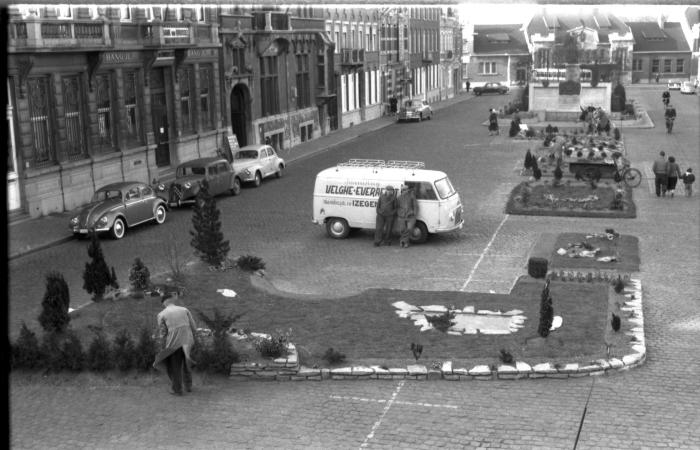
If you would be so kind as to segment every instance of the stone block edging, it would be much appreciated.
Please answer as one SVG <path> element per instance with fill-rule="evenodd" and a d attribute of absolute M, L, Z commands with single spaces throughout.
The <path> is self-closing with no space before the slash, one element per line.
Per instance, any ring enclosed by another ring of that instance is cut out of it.
<path fill-rule="evenodd" d="M 354 366 L 338 368 L 309 368 L 300 365 L 296 348 L 292 343 L 288 345 L 289 355 L 284 358 L 278 358 L 268 363 L 235 363 L 231 365 L 230 378 L 241 381 L 312 381 L 335 380 L 391 380 L 395 379 L 464 381 L 511 380 L 549 378 L 564 379 L 606 375 L 610 373 L 625 371 L 643 364 L 646 359 L 646 349 L 643 326 L 642 295 L 641 280 L 631 279 L 624 293 L 626 299 L 622 310 L 631 313 L 631 319 L 625 323 L 630 325 L 628 329 L 619 330 L 634 339 L 633 352 L 622 356 L 608 359 L 600 359 L 584 364 L 577 363 L 561 364 L 543 363 L 532 366 L 526 362 L 518 361 L 513 364 L 500 364 L 496 366 L 478 365 L 471 368 L 453 368 L 452 361 L 445 361 L 439 368 L 416 364 L 401 368 L 391 368 L 376 366 Z"/>

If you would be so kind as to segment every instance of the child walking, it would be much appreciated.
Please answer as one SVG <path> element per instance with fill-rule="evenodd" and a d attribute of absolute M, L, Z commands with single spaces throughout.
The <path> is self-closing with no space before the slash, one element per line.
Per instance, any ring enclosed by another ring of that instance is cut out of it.
<path fill-rule="evenodd" d="M 686 194 L 686 196 L 692 196 L 692 184 L 693 184 L 695 180 L 695 176 L 692 172 L 692 168 L 688 168 L 684 174 L 682 175 L 682 179 L 683 181 Z"/>

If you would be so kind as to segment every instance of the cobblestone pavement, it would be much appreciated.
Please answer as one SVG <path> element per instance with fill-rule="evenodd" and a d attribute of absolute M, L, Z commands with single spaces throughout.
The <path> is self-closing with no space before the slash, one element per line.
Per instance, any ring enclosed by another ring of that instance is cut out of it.
<path fill-rule="evenodd" d="M 71 380 L 14 378 L 11 390 L 11 448 L 102 448 L 113 449 L 168 448 L 324 449 L 367 448 L 573 448 L 586 409 L 577 449 L 700 448 L 700 394 L 697 389 L 700 364 L 696 356 L 700 334 L 700 260 L 697 256 L 700 245 L 700 197 L 656 199 L 648 181 L 634 191 L 639 217 L 625 220 L 506 216 L 502 212 L 506 196 L 520 178 L 501 174 L 495 189 L 486 181 L 497 174 L 496 161 L 505 160 L 513 167 L 524 156 L 524 145 L 492 139 L 471 123 L 481 122 L 491 100 L 471 97 L 444 110 L 444 114 L 465 114 L 465 141 L 441 144 L 474 153 L 467 168 L 459 168 L 459 179 L 453 180 L 470 211 L 476 211 L 462 232 L 432 240 L 430 246 L 409 248 L 414 261 L 436 261 L 421 280 L 410 276 L 395 278 L 365 273 L 355 265 L 368 255 L 357 239 L 344 241 L 319 240 L 329 253 L 340 252 L 354 264 L 344 267 L 330 258 L 323 262 L 305 261 L 306 271 L 295 264 L 304 249 L 294 242 L 275 253 L 277 260 L 271 275 L 281 289 L 315 292 L 351 291 L 373 286 L 388 287 L 506 291 L 516 275 L 524 272 L 526 253 L 540 232 L 596 231 L 609 227 L 640 238 L 647 359 L 643 366 L 611 376 L 563 380 L 492 381 L 486 382 L 406 381 L 238 382 L 197 376 L 194 393 L 181 397 L 168 396 L 163 378 L 111 379 L 85 375 Z M 660 149 L 677 157 L 683 167 L 700 167 L 697 98 L 676 94 L 673 101 L 680 113 L 672 136 L 659 127 L 625 131 L 626 144 L 634 166 L 648 168 Z M 652 87 L 629 88 L 627 96 L 644 102 L 654 123 L 663 123 L 658 92 Z M 390 264 L 408 264 L 398 249 L 386 248 L 372 257 Z M 458 268 L 441 264 L 441 254 L 460 261 Z M 268 261 L 275 245 L 270 241 L 269 248 L 254 249 Z M 399 132 L 414 133 L 408 126 Z"/>

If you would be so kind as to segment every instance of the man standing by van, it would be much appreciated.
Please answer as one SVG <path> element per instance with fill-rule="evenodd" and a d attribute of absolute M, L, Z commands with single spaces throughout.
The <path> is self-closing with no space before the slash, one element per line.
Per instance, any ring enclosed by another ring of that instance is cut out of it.
<path fill-rule="evenodd" d="M 417 205 L 416 196 L 412 185 L 403 185 L 398 200 L 398 217 L 401 235 L 400 240 L 400 244 L 403 249 L 409 247 L 410 239 L 416 221 Z"/>
<path fill-rule="evenodd" d="M 387 186 L 379 197 L 377 203 L 376 210 L 377 214 L 376 218 L 374 244 L 375 247 L 382 245 L 382 244 L 391 245 L 391 235 L 393 228 L 397 206 L 397 202 L 393 186 Z"/>

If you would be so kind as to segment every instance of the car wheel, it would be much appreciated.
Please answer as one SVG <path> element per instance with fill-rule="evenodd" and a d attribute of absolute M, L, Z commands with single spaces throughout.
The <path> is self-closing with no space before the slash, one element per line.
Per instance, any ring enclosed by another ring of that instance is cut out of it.
<path fill-rule="evenodd" d="M 166 210 L 165 206 L 161 204 L 156 209 L 154 217 L 157 224 L 162 224 L 165 222 L 166 216 Z"/>
<path fill-rule="evenodd" d="M 233 181 L 233 185 L 230 190 L 231 194 L 235 196 L 239 195 L 241 191 L 241 182 L 239 178 L 235 177 Z"/>
<path fill-rule="evenodd" d="M 262 177 L 260 172 L 256 172 L 255 177 L 253 183 L 255 187 L 259 187 L 261 185 L 262 181 Z"/>
<path fill-rule="evenodd" d="M 331 218 L 327 220 L 326 225 L 327 234 L 331 237 L 335 239 L 343 239 L 347 237 L 350 231 L 350 228 L 346 220 L 341 218 Z"/>
<path fill-rule="evenodd" d="M 115 220 L 113 225 L 111 229 L 111 234 L 114 239 L 120 239 L 124 237 L 126 230 L 126 226 L 124 221 L 121 217 L 115 218 Z"/>
<path fill-rule="evenodd" d="M 426 242 L 428 235 L 428 231 L 426 226 L 423 222 L 417 221 L 413 229 L 410 237 L 410 241 L 416 243 L 422 243 Z"/>
<path fill-rule="evenodd" d="M 281 163 L 278 167 L 278 170 L 275 175 L 276 175 L 276 178 L 280 178 L 282 177 L 282 173 L 284 168 L 282 164 Z"/>

